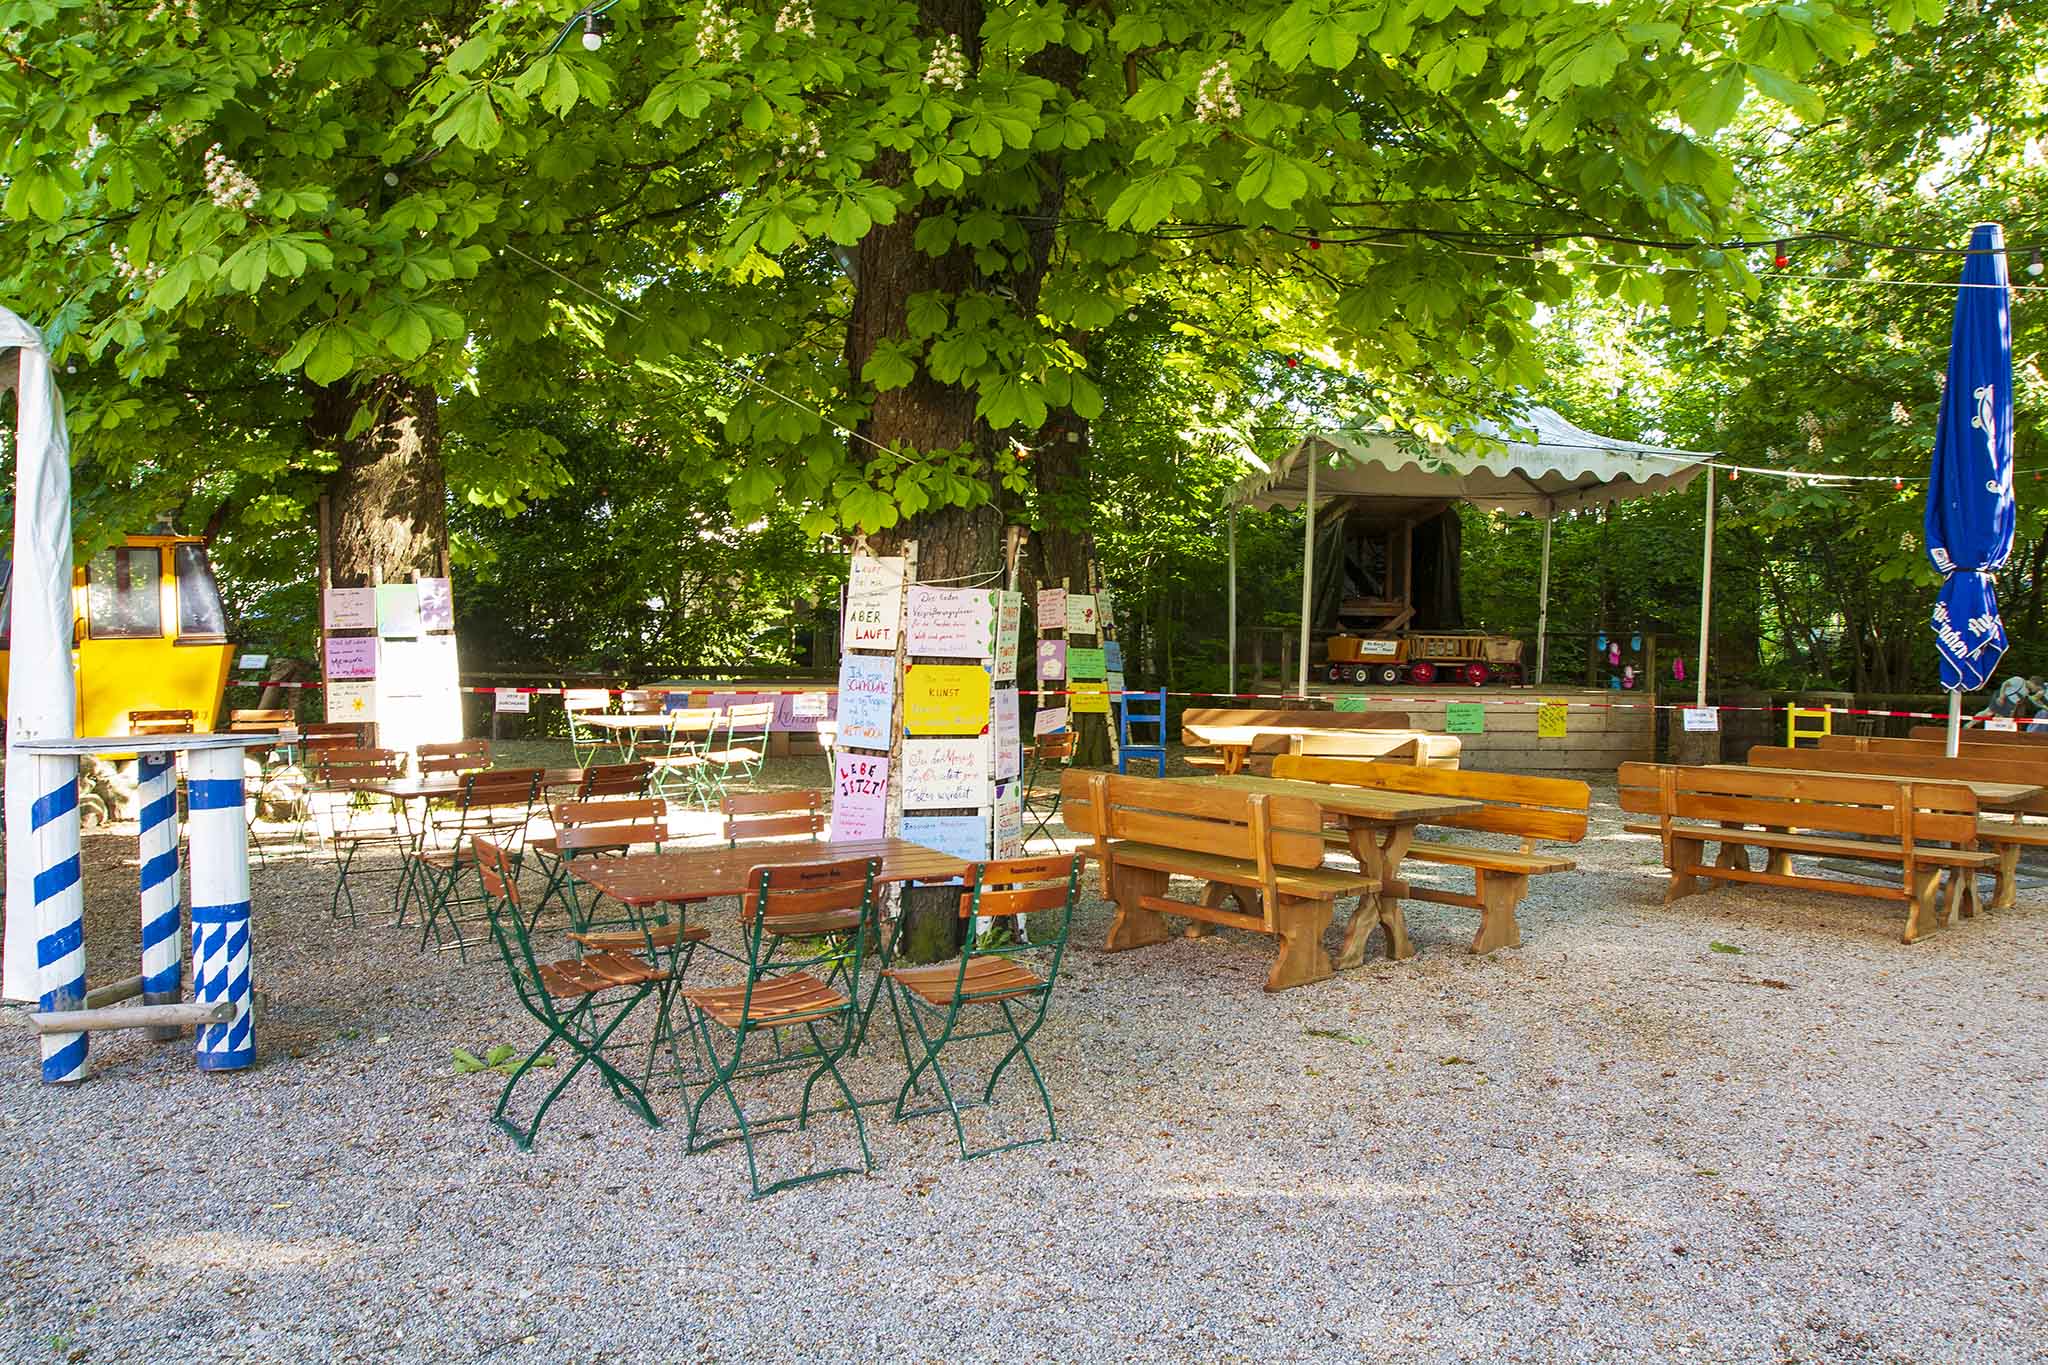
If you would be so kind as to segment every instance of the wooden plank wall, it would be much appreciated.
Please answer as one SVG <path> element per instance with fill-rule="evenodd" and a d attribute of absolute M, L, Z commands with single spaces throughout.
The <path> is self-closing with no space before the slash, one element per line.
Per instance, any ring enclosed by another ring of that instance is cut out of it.
<path fill-rule="evenodd" d="M 1610 690 L 1547 687 L 1540 689 L 1458 688 L 1375 688 L 1359 689 L 1374 710 L 1406 710 L 1413 728 L 1443 733 L 1445 704 L 1451 702 L 1491 702 L 1512 698 L 1517 705 L 1487 705 L 1484 734 L 1462 734 L 1461 767 L 1468 769 L 1584 777 L 1597 774 L 1610 780 L 1619 763 L 1654 760 L 1655 712 L 1643 704 L 1623 709 L 1568 709 L 1566 738 L 1540 741 L 1537 734 L 1538 707 L 1531 703 L 1543 697 L 1576 702 L 1651 701 L 1649 694 L 1621 694 Z"/>

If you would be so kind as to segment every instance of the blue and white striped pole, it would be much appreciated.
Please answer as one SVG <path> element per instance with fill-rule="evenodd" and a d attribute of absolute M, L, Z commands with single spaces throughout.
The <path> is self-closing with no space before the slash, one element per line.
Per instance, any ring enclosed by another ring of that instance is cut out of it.
<path fill-rule="evenodd" d="M 173 754 L 142 754 L 138 760 L 142 1002 L 147 1005 L 178 1003 L 182 999 L 183 967 L 179 848 L 176 793 L 176 769 Z M 156 1041 L 172 1041 L 182 1035 L 182 1028 L 147 1028 L 147 1036 Z"/>
<path fill-rule="evenodd" d="M 85 1008 L 86 972 L 83 938 L 83 897 L 80 879 L 80 833 L 76 758 L 68 755 L 16 755 L 27 758 L 28 775 L 35 795 L 30 816 L 34 854 L 33 893 L 37 928 L 36 948 L 40 1010 L 46 1014 Z M 87 1033 L 42 1033 L 42 1077 L 45 1083 L 74 1083 L 84 1079 L 89 1042 Z"/>
<path fill-rule="evenodd" d="M 195 1000 L 211 1003 L 226 1000 L 235 1005 L 235 1016 L 227 1023 L 199 1025 L 195 1047 L 200 1070 L 235 1070 L 253 1065 L 256 1050 L 252 1012 L 249 873 L 244 805 L 243 750 L 237 746 L 188 750 L 188 795 Z"/>

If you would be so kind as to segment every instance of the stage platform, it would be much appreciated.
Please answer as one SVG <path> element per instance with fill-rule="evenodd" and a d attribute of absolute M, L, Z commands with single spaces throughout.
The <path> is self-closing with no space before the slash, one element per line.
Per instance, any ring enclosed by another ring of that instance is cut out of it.
<path fill-rule="evenodd" d="M 1343 685 L 1310 683 L 1310 696 L 1327 699 L 1356 698 L 1362 710 L 1406 712 L 1414 729 L 1445 733 L 1445 705 L 1457 702 L 1484 703 L 1483 732 L 1462 734 L 1461 766 L 1475 769 L 1611 779 L 1618 764 L 1655 759 L 1655 714 L 1649 693 L 1569 687 Z M 1540 738 L 1538 733 L 1539 703 L 1546 700 L 1565 701 L 1566 734 L 1561 738 Z M 1262 701 L 1243 705 L 1282 706 L 1284 702 Z"/>

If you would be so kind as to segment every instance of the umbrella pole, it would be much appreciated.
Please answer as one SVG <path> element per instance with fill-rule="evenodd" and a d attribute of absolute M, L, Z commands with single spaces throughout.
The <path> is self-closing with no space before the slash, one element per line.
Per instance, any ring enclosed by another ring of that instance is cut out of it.
<path fill-rule="evenodd" d="M 1547 625 L 1554 512 L 1547 510 L 1543 528 L 1540 575 L 1538 637 L 1536 644 L 1537 656 L 1534 681 L 1539 685 L 1544 682 L 1547 656 Z"/>
<path fill-rule="evenodd" d="M 1298 666 L 1298 695 L 1305 699 L 1308 695 L 1309 659 L 1311 631 L 1311 602 L 1312 598 L 1317 468 L 1321 458 L 1311 452 L 1306 479 L 1303 576 L 1300 631 L 1300 654 Z"/>
<path fill-rule="evenodd" d="M 1703 708 L 1707 705 L 1707 672 L 1714 542 L 1716 522 L 1716 502 L 1714 488 L 1714 468 L 1710 463 L 1705 470 L 1706 497 L 1701 600 L 1700 607 L 1700 636 L 1696 669 L 1696 707 Z"/>
<path fill-rule="evenodd" d="M 1228 672 L 1227 690 L 1235 694 L 1236 685 L 1238 605 L 1237 600 L 1237 550 L 1235 536 L 1235 508 L 1233 504 L 1228 513 Z"/>
<path fill-rule="evenodd" d="M 1950 703 L 1945 751 L 1947 757 L 1954 758 L 1958 756 L 1961 724 L 1961 693 L 1959 689 L 1952 689 L 1949 694 Z"/>

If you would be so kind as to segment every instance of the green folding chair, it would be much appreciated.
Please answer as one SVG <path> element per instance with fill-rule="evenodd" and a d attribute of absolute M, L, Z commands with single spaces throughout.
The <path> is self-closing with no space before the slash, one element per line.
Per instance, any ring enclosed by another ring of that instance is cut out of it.
<path fill-rule="evenodd" d="M 607 712 L 611 699 L 607 689 L 580 689 L 566 689 L 563 694 L 563 706 L 573 753 L 579 766 L 588 766 L 606 748 L 618 748 L 618 737 L 610 732 L 583 724 L 586 716 Z"/>
<path fill-rule="evenodd" d="M 409 874 L 406 862 L 415 838 L 403 821 L 397 800 L 374 789 L 401 777 L 406 756 L 394 750 L 336 748 L 314 754 L 316 777 L 306 796 L 315 816 L 328 826 L 323 834 L 335 861 L 335 882 L 330 903 L 330 917 L 338 919 L 345 912 L 352 925 L 361 922 L 355 896 L 356 858 L 364 852 L 387 851 L 401 855 L 399 874 L 393 886 L 393 900 L 401 902 Z"/>
<path fill-rule="evenodd" d="M 648 762 L 591 767 L 584 771 L 573 796 L 565 804 L 582 804 L 601 801 L 628 800 L 645 797 L 652 768 Z M 562 878 L 561 855 L 557 839 L 560 806 L 552 814 L 557 822 L 546 835 L 529 835 L 524 846 L 525 858 L 521 860 L 522 871 L 529 859 L 541 877 L 544 889 L 535 907 L 536 916 L 545 913 L 551 900 L 563 899 L 558 893 Z"/>
<path fill-rule="evenodd" d="M 852 946 L 852 981 L 858 982 L 860 958 L 873 921 L 878 859 L 852 859 L 824 864 L 757 867 L 750 872 L 742 909 L 747 961 L 745 982 L 736 986 L 683 990 L 711 1075 L 691 1109 L 687 1150 L 698 1153 L 737 1139 L 745 1144 L 753 1198 L 827 1177 L 872 1170 L 872 1158 L 858 1104 L 839 1067 L 859 1028 L 857 996 L 820 980 L 811 969 L 842 956 L 835 942 L 812 958 L 774 960 L 776 948 L 804 937 L 845 934 Z M 863 1163 L 806 1172 L 762 1185 L 755 1140 L 765 1132 L 806 1128 L 811 1117 L 813 1090 L 828 1076 L 845 1102 L 826 1111 L 852 1114 Z M 735 1083 L 798 1070 L 807 1072 L 797 1110 L 770 1117 L 749 1117 Z M 801 1029 L 810 1046 L 764 1052 L 758 1044 L 791 1029 Z M 723 1098 L 733 1122 L 712 1127 L 705 1123 L 704 1111 L 714 1098 Z"/>
<path fill-rule="evenodd" d="M 669 713 L 669 725 L 661 741 L 649 747 L 648 756 L 653 766 L 651 791 L 666 800 L 690 804 L 707 811 L 711 808 L 714 788 L 711 777 L 709 751 L 716 742 L 723 716 L 717 708 L 680 708 Z"/>
<path fill-rule="evenodd" d="M 520 859 L 525 832 L 538 799 L 543 774 L 540 768 L 486 770 L 467 775 L 451 819 L 445 826 L 430 822 L 422 831 L 421 842 L 409 858 L 410 885 L 424 906 L 420 947 L 446 948 L 449 934 L 460 957 L 466 960 L 468 941 L 463 910 L 489 898 L 464 893 L 463 884 L 474 871 L 472 843 L 480 835 L 507 849 L 515 869 Z M 445 848 L 432 846 L 443 833 L 448 837 Z"/>
<path fill-rule="evenodd" d="M 530 1148 L 547 1111 L 586 1064 L 595 1066 L 611 1090 L 651 1127 L 660 1126 L 642 1087 L 604 1055 L 607 1042 L 638 1006 L 668 978 L 666 969 L 623 953 L 586 951 L 582 957 L 543 963 L 536 956 L 520 901 L 516 872 L 506 849 L 482 837 L 474 839 L 469 853 L 480 873 L 492 933 L 522 1005 L 549 1032 L 510 1075 L 493 1113 L 493 1123 L 508 1132 L 522 1149 Z M 574 1054 L 574 1059 L 539 1103 L 529 1124 L 522 1125 L 507 1115 L 514 1094 L 521 1082 L 559 1042 Z M 660 1036 L 649 1044 L 649 1071 Z"/>
<path fill-rule="evenodd" d="M 734 783 L 749 782 L 759 777 L 765 763 L 775 710 L 773 703 L 749 703 L 727 707 L 723 740 L 712 745 L 706 756 L 711 793 L 721 798 Z"/>
<path fill-rule="evenodd" d="M 1027 1047 L 1043 1024 L 1065 946 L 1078 883 L 1080 856 L 1066 855 L 977 864 L 971 888 L 960 896 L 960 915 L 988 919 L 1052 912 L 1053 918 L 1033 925 L 1036 942 L 1015 942 L 993 929 L 979 937 L 970 933 L 957 963 L 886 969 L 883 973 L 908 1072 L 892 1113 L 896 1121 L 941 1112 L 951 1113 L 963 1160 L 1058 1139 L 1051 1096 Z M 1007 1067 L 1021 1059 L 1035 1086 L 1045 1114 L 1045 1134 L 970 1151 L 961 1111 L 994 1104 L 994 1092 Z M 962 1103 L 940 1057 L 950 1045 L 981 1039 L 1009 1040 L 1009 1045 L 988 1075 L 979 1099 Z M 927 1069 L 937 1079 L 943 1103 L 919 1109 L 905 1108 Z M 909 1039 L 914 1029 L 922 1054 L 914 1059 Z"/>

